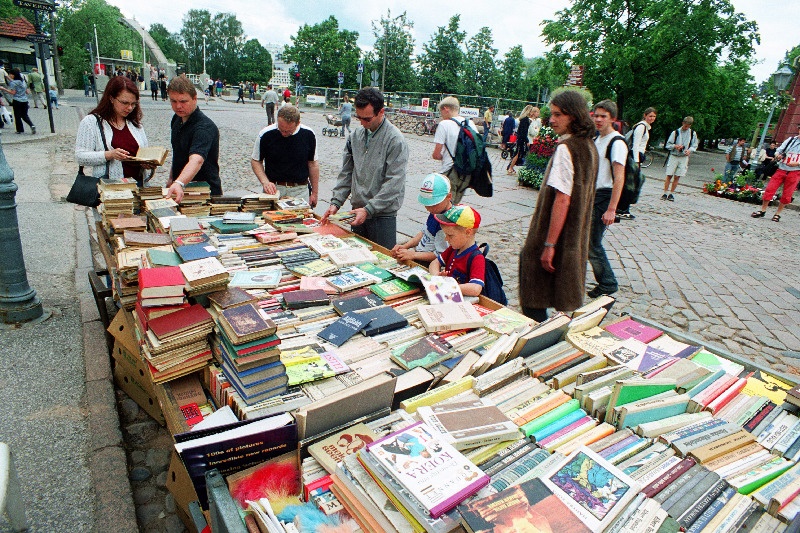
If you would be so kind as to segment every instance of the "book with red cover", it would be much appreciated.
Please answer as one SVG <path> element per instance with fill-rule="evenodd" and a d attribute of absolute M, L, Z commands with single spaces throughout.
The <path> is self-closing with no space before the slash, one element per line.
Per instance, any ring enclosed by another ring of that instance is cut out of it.
<path fill-rule="evenodd" d="M 159 340 L 174 336 L 198 326 L 206 325 L 213 326 L 213 318 L 203 306 L 199 304 L 194 304 L 188 308 L 180 310 L 170 314 L 156 318 L 151 319 L 148 324 L 149 328 Z"/>
<path fill-rule="evenodd" d="M 180 268 L 176 266 L 167 266 L 143 269 L 138 270 L 139 298 L 160 297 L 172 297 L 183 296 L 184 289 L 186 281 Z"/>
<path fill-rule="evenodd" d="M 603 328 L 621 339 L 633 338 L 644 343 L 648 343 L 662 335 L 662 331 L 635 321 L 634 319 L 628 318 L 608 325 Z"/>
<path fill-rule="evenodd" d="M 324 290 L 316 289 L 311 290 L 300 290 L 283 293 L 284 302 L 289 309 L 298 309 L 320 305 L 329 305 L 330 301 L 328 294 Z"/>
<path fill-rule="evenodd" d="M 136 302 L 135 310 L 141 323 L 146 330 L 150 319 L 156 318 L 167 315 L 176 311 L 190 307 L 190 303 L 185 303 L 177 305 L 172 305 L 153 307 L 143 307 L 141 301 Z"/>

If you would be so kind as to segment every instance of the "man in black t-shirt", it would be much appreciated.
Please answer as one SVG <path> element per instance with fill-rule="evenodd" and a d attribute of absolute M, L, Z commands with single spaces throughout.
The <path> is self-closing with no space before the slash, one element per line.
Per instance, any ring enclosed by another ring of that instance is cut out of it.
<path fill-rule="evenodd" d="M 300 124 L 300 112 L 295 106 L 287 105 L 278 110 L 277 122 L 263 129 L 257 137 L 252 154 L 251 166 L 265 193 L 270 194 L 280 193 L 281 197 L 306 198 L 312 207 L 316 206 L 318 198 L 319 172 L 319 164 L 316 153 L 316 138 L 312 129 Z"/>
<path fill-rule="evenodd" d="M 174 197 L 176 202 L 180 203 L 184 195 L 184 189 L 190 181 L 203 181 L 209 184 L 212 195 L 221 195 L 222 191 L 219 173 L 219 132 L 215 123 L 197 108 L 197 92 L 191 81 L 182 77 L 176 77 L 170 81 L 168 91 L 171 105 L 175 114 L 171 121 L 171 139 L 173 158 L 170 174 L 167 184 L 169 188 L 167 197 Z"/>

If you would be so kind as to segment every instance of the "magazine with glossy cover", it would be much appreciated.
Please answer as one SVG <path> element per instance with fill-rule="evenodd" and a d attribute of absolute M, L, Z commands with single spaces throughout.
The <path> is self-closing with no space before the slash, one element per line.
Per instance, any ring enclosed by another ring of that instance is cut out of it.
<path fill-rule="evenodd" d="M 401 484 L 425 507 L 434 519 L 455 507 L 489 483 L 490 478 L 451 445 L 444 442 L 422 421 L 401 430 L 390 434 L 368 445 L 366 450 Z"/>

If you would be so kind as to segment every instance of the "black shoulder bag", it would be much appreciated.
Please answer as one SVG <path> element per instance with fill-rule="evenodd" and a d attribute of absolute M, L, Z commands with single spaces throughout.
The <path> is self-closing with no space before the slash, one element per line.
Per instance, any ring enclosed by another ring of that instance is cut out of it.
<path fill-rule="evenodd" d="M 88 176 L 84 174 L 83 166 L 80 166 L 74 182 L 66 198 L 68 202 L 88 207 L 96 207 L 100 204 L 98 188 L 97 187 L 99 180 L 103 178 L 108 178 L 110 161 L 106 160 L 105 174 L 99 178 L 90 175 Z M 102 126 L 102 119 L 98 116 L 96 116 L 97 121 L 105 151 L 108 150 L 106 139 Z"/>

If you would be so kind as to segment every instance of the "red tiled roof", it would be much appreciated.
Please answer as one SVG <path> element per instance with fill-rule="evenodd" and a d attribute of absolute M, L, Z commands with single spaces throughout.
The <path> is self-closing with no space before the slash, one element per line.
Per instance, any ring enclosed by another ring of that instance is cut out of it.
<path fill-rule="evenodd" d="M 25 18 L 21 16 L 19 18 L 13 19 L 0 20 L 0 36 L 25 39 L 28 35 L 36 33 L 35 28 L 32 23 Z"/>

